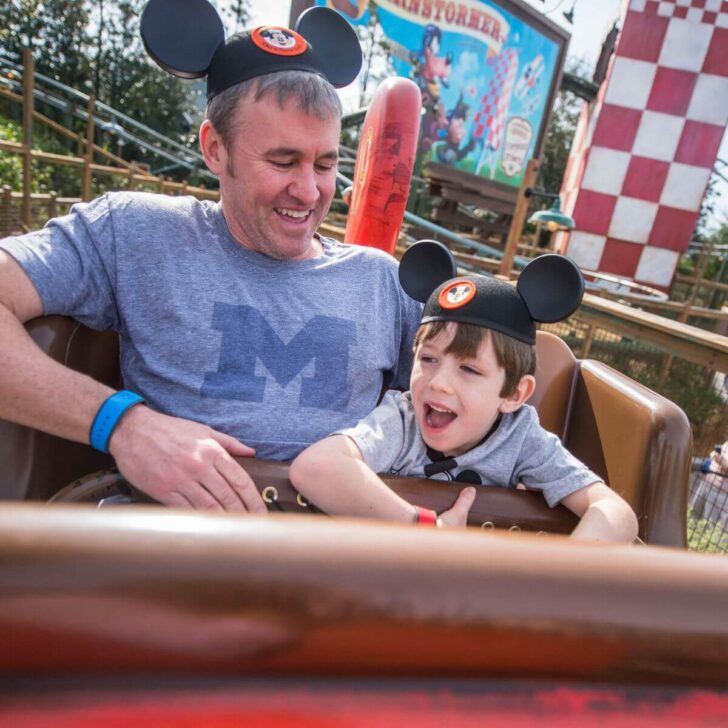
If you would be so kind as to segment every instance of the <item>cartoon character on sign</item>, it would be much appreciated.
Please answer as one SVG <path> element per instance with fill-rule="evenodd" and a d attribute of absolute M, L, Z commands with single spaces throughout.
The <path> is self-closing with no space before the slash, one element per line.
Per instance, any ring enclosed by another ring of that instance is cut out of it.
<path fill-rule="evenodd" d="M 421 51 L 410 53 L 410 60 L 412 64 L 412 76 L 417 83 L 423 95 L 423 105 L 428 106 L 434 106 L 440 98 L 440 86 L 447 88 L 453 60 L 452 51 L 445 56 L 440 56 L 442 35 L 440 29 L 432 24 L 428 24 L 423 31 Z"/>
<path fill-rule="evenodd" d="M 433 160 L 443 163 L 452 165 L 464 159 L 476 146 L 476 140 L 472 138 L 463 145 L 467 135 L 467 122 L 471 107 L 464 103 L 462 93 L 455 106 L 447 115 L 447 128 L 442 133 L 446 137 L 444 141 L 433 146 Z"/>

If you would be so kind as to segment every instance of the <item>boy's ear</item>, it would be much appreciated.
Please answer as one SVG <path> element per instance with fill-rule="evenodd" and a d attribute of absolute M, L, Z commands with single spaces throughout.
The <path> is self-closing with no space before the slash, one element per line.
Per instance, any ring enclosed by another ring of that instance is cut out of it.
<path fill-rule="evenodd" d="M 406 250 L 401 259 L 399 267 L 399 280 L 404 291 L 412 298 L 423 303 L 427 301 L 431 293 L 442 283 L 458 275 L 455 259 L 449 249 L 440 242 L 432 240 L 422 240 L 415 243 Z"/>
<path fill-rule="evenodd" d="M 512 413 L 519 409 L 532 395 L 535 389 L 536 382 L 533 375 L 523 375 L 520 380 L 514 391 L 504 399 L 499 408 L 500 413 Z"/>

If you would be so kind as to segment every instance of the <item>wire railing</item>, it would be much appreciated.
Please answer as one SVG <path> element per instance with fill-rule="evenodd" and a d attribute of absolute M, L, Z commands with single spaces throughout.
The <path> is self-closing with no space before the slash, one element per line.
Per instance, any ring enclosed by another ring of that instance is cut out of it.
<path fill-rule="evenodd" d="M 728 474 L 713 470 L 708 459 L 695 458 L 690 486 L 688 513 L 688 547 L 695 550 L 728 553 Z"/>

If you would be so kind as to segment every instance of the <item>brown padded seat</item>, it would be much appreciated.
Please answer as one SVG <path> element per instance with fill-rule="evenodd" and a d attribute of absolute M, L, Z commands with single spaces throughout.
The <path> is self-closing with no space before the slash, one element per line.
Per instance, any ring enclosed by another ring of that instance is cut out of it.
<path fill-rule="evenodd" d="M 571 452 L 586 463 L 629 502 L 639 517 L 641 539 L 649 543 L 685 547 L 687 543 L 687 497 L 692 448 L 692 434 L 687 416 L 677 405 L 601 362 L 585 360 L 579 363 L 579 374 L 571 404 L 570 425 L 564 442 Z"/>
<path fill-rule="evenodd" d="M 83 475 L 113 465 L 112 459 L 86 445 L 65 440 L 0 419 L 0 499 L 13 499 L 46 500 L 66 484 Z M 69 318 L 58 316 L 36 318 L 25 326 L 37 345 L 56 360 L 115 388 L 120 385 L 118 336 L 113 332 L 96 332 Z"/>
<path fill-rule="evenodd" d="M 536 372 L 537 385 L 532 400 L 544 427 L 562 438 L 567 447 L 627 499 L 639 516 L 641 537 L 646 542 L 685 547 L 686 541 L 687 482 L 691 455 L 691 438 L 688 420 L 676 405 L 601 363 L 577 360 L 562 339 L 546 332 L 537 332 L 538 366 Z M 111 465 L 110 458 L 82 444 L 68 442 L 0 419 L 0 498 L 8 500 L 46 500 L 75 479 Z M 97 333 L 67 318 L 54 316 L 36 319 L 26 326 L 34 340 L 55 359 L 114 387 L 119 387 L 118 340 L 113 332 Z"/>
<path fill-rule="evenodd" d="M 536 344 L 537 352 L 536 387 L 529 403 L 537 409 L 540 422 L 544 428 L 563 439 L 566 433 L 573 387 L 578 363 L 573 353 L 562 339 L 550 333 L 538 331 Z"/>

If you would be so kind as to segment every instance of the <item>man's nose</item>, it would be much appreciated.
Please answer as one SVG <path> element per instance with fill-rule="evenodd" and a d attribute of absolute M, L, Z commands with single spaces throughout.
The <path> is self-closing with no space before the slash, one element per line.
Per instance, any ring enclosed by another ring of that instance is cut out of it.
<path fill-rule="evenodd" d="M 300 203 L 308 206 L 313 207 L 318 200 L 320 193 L 317 184 L 315 171 L 313 167 L 302 165 L 296 171 L 294 178 L 291 182 L 288 189 L 289 193 Z"/>

